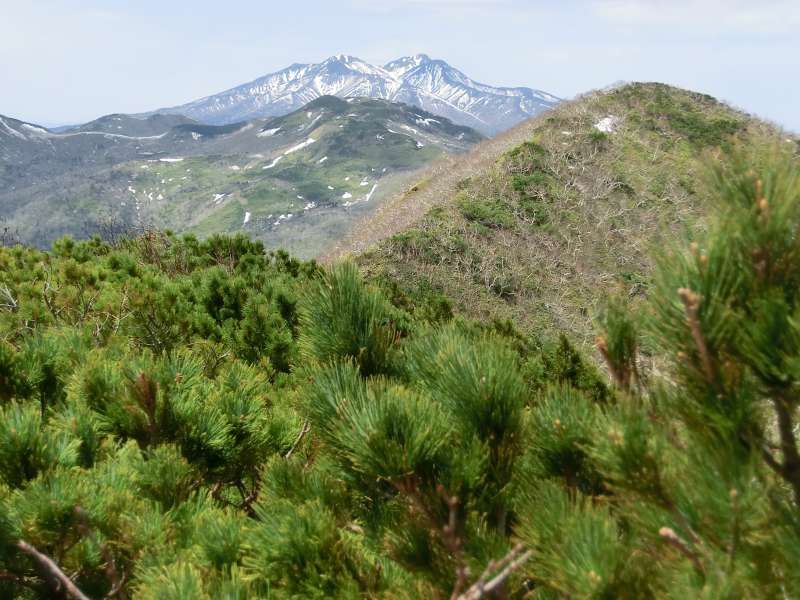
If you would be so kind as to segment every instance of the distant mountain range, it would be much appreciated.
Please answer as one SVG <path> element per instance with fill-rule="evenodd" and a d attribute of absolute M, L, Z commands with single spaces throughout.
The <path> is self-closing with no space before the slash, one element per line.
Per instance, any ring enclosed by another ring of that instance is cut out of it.
<path fill-rule="evenodd" d="M 476 82 L 444 61 L 432 59 L 424 54 L 397 59 L 382 66 L 375 66 L 353 56 L 337 55 L 317 64 L 297 64 L 226 91 L 179 106 L 160 109 L 149 114 L 179 114 L 206 124 L 226 124 L 252 119 L 286 114 L 321 96 L 330 95 L 342 98 L 355 97 L 377 98 L 409 104 L 448 118 L 455 123 L 471 127 L 489 136 L 507 129 L 555 105 L 560 99 L 545 92 L 523 87 L 495 87 Z"/>
<path fill-rule="evenodd" d="M 407 175 L 446 154 L 463 152 L 484 137 L 476 131 L 409 105 L 374 99 L 323 96 L 286 115 L 222 125 L 207 125 L 181 115 L 153 115 L 143 119 L 115 113 L 81 126 L 58 132 L 0 115 L 0 217 L 26 242 L 44 246 L 67 233 L 79 237 L 108 231 L 109 226 L 125 232 L 151 226 L 202 235 L 243 231 L 273 247 L 284 247 L 304 256 L 312 256 L 346 233 L 354 220 L 404 184 Z"/>
<path fill-rule="evenodd" d="M 348 55 L 337 55 L 317 64 L 297 64 L 238 87 L 188 104 L 137 115 L 110 114 L 83 125 L 50 129 L 0 115 L 0 227 L 10 226 L 26 242 L 43 246 L 68 233 L 80 238 L 112 225 L 127 230 L 153 226 L 204 235 L 245 230 L 271 247 L 282 246 L 304 256 L 312 256 L 344 235 L 356 218 L 408 183 L 409 174 L 446 154 L 463 152 L 485 137 L 510 128 L 560 101 L 552 95 L 528 88 L 499 88 L 478 83 L 443 61 L 420 54 L 376 66 Z"/>

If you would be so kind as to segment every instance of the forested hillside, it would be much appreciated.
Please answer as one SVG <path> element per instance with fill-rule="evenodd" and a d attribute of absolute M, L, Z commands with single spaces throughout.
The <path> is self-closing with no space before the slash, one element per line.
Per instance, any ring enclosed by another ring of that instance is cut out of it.
<path fill-rule="evenodd" d="M 796 566 L 800 553 L 800 457 L 796 437 L 800 344 L 800 181 L 797 157 L 784 145 L 729 161 L 715 171 L 705 230 L 684 241 L 678 238 L 656 258 L 647 298 L 631 306 L 629 294 L 609 295 L 614 286 L 597 286 L 596 354 L 583 359 L 563 336 L 526 335 L 511 321 L 476 322 L 453 316 L 449 301 L 429 287 L 408 293 L 387 277 L 364 280 L 353 262 L 323 269 L 239 237 L 185 238 L 156 234 L 116 242 L 60 240 L 49 253 L 17 246 L 0 250 L 0 597 L 28 598 L 588 598 L 794 597 L 800 593 Z M 538 157 L 538 145 L 523 150 Z"/>

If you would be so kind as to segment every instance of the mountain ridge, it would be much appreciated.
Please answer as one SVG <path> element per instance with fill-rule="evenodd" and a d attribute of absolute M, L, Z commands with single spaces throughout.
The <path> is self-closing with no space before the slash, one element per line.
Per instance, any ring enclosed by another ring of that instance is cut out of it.
<path fill-rule="evenodd" d="M 596 312 L 594 289 L 617 289 L 635 299 L 645 295 L 652 264 L 649 253 L 678 240 L 685 231 L 703 229 L 711 194 L 704 180 L 710 164 L 721 165 L 739 146 L 765 148 L 775 144 L 800 154 L 799 141 L 773 126 L 705 95 L 657 83 L 632 83 L 617 88 L 585 94 L 441 164 L 430 167 L 409 189 L 384 203 L 379 210 L 353 229 L 352 234 L 321 260 L 329 264 L 347 255 L 356 255 L 365 273 L 398 282 L 406 290 L 429 290 L 447 297 L 457 310 L 469 318 L 511 320 L 530 333 L 572 332 L 577 342 L 590 344 Z"/>
<path fill-rule="evenodd" d="M 463 152 L 483 137 L 478 132 L 412 106 L 377 99 L 322 96 L 288 115 L 223 125 L 206 125 L 178 115 L 156 115 L 145 119 L 111 114 L 60 134 L 4 116 L 0 124 L 0 214 L 25 242 L 45 246 L 65 234 L 81 237 L 106 230 L 109 223 L 124 232 L 156 227 L 208 236 L 216 233 L 244 231 L 271 247 L 283 246 L 305 256 L 317 254 L 404 182 L 407 175 L 445 154 Z"/>
<path fill-rule="evenodd" d="M 548 93 L 525 87 L 497 87 L 475 81 L 444 61 L 422 54 L 396 59 L 381 66 L 374 65 L 353 56 L 338 54 L 318 63 L 295 63 L 285 68 L 232 88 L 177 106 L 163 108 L 141 115 L 164 114 L 180 114 L 192 119 L 210 124 L 225 124 L 241 120 L 281 115 L 296 109 L 317 97 L 328 95 L 340 97 L 371 97 L 409 104 L 448 118 L 455 123 L 472 127 L 487 135 L 493 135 L 555 105 L 560 99 Z"/>

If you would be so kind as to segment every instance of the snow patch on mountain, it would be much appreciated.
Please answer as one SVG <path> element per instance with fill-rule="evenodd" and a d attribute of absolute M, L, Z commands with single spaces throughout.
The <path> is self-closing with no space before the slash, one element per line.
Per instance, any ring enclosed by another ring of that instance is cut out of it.
<path fill-rule="evenodd" d="M 9 134 L 20 139 L 27 140 L 26 136 L 9 125 L 7 123 L 4 119 L 0 118 L 0 126 Z"/>
<path fill-rule="evenodd" d="M 316 141 L 315 139 L 310 137 L 305 141 L 295 146 L 284 152 L 284 155 L 288 155 L 303 149 L 315 143 Z"/>
<path fill-rule="evenodd" d="M 269 129 L 262 131 L 257 134 L 257 137 L 272 137 L 282 129 L 279 127 L 277 128 Z"/>
<path fill-rule="evenodd" d="M 280 156 L 276 158 L 275 158 L 272 163 L 261 168 L 264 170 L 271 169 L 275 167 L 283 157 L 284 156 Z"/>
<path fill-rule="evenodd" d="M 598 131 L 605 133 L 613 133 L 617 126 L 619 122 L 619 118 L 615 116 L 611 115 L 606 117 L 605 117 L 596 123 L 594 126 Z"/>

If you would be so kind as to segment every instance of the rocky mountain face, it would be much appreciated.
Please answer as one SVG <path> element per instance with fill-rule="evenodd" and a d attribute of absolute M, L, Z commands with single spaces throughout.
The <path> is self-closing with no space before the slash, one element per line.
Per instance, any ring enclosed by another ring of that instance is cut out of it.
<path fill-rule="evenodd" d="M 222 125 L 202 124 L 180 115 L 155 115 L 142 119 L 114 114 L 85 125 L 58 133 L 39 126 L 0 116 L 0 216 L 27 242 L 43 246 L 68 233 L 81 238 L 112 226 L 125 231 L 154 227 L 206 235 L 244 231 L 273 247 L 283 246 L 303 256 L 313 256 L 346 231 L 353 221 L 399 187 L 409 174 L 446 154 L 461 153 L 484 137 L 476 131 L 412 106 L 374 99 L 323 96 L 287 115 Z"/>
<path fill-rule="evenodd" d="M 494 87 L 476 82 L 444 61 L 432 59 L 425 54 L 401 58 L 382 66 L 375 66 L 353 56 L 337 55 L 317 64 L 297 64 L 226 91 L 184 105 L 157 110 L 161 114 L 179 114 L 204 123 L 224 124 L 251 119 L 286 114 L 321 96 L 332 95 L 342 98 L 367 97 L 406 103 L 445 117 L 458 124 L 469 126 L 489 136 L 509 128 L 555 105 L 560 99 L 541 91 L 522 87 L 516 88 Z"/>

